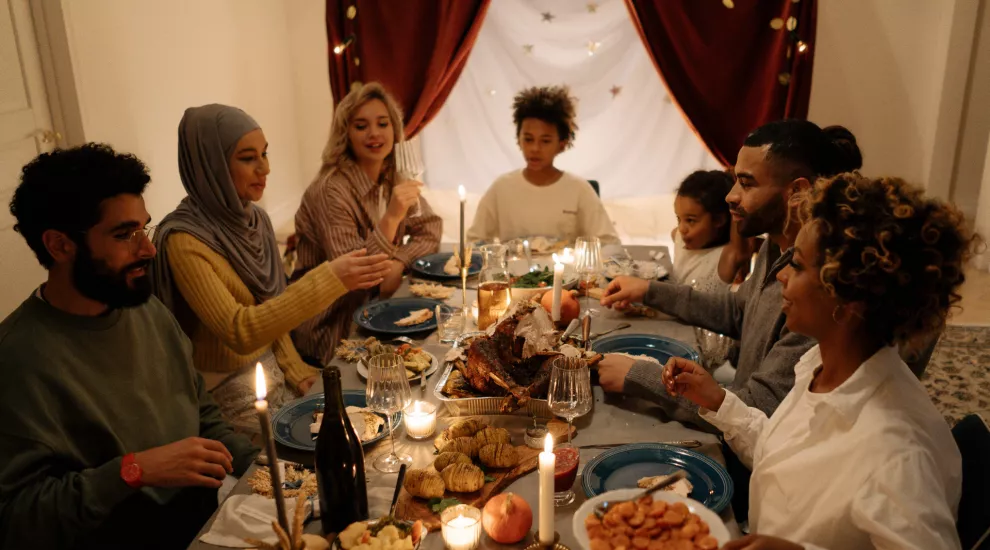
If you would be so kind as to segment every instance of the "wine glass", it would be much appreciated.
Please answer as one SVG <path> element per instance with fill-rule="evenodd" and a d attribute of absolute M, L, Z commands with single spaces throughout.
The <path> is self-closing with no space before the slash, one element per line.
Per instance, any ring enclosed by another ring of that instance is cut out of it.
<path fill-rule="evenodd" d="M 579 237 L 575 243 L 575 267 L 579 275 L 581 283 L 585 290 L 586 300 L 586 309 L 590 308 L 591 302 L 586 292 L 591 289 L 593 284 L 597 285 L 603 270 L 603 264 L 601 256 L 601 243 L 599 238 L 595 237 Z"/>
<path fill-rule="evenodd" d="M 575 480 L 579 461 L 579 452 L 571 443 L 572 420 L 588 413 L 592 406 L 592 393 L 588 363 L 582 359 L 561 356 L 553 359 L 551 365 L 552 369 L 548 393 L 548 405 L 554 415 L 565 418 L 568 422 L 567 435 L 567 443 L 554 451 L 557 456 L 557 463 L 555 469 L 555 506 L 564 506 L 574 502 L 575 496 L 571 488 Z"/>
<path fill-rule="evenodd" d="M 402 465 L 411 465 L 413 459 L 408 455 L 400 455 L 395 452 L 392 417 L 397 412 L 406 408 L 411 401 L 411 393 L 402 357 L 392 352 L 373 356 L 368 361 L 368 378 L 366 394 L 368 408 L 375 412 L 384 414 L 387 418 L 391 448 L 390 454 L 379 456 L 374 462 L 375 468 L 382 472 L 390 473 L 398 472 Z"/>

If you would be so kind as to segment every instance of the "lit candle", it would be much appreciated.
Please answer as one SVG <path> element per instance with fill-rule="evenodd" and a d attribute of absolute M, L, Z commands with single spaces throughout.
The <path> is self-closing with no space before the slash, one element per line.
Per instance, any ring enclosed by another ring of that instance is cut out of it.
<path fill-rule="evenodd" d="M 282 480 L 278 462 L 275 444 L 271 431 L 268 410 L 268 404 L 266 400 L 267 388 L 262 365 L 259 361 L 256 365 L 256 392 L 257 400 L 255 404 L 261 428 L 262 437 L 266 445 L 268 464 L 277 512 L 279 525 L 287 534 L 289 530 L 282 487 Z"/>
<path fill-rule="evenodd" d="M 463 185 L 458 186 L 458 191 L 460 202 L 460 222 L 459 245 L 459 252 L 462 266 L 462 268 L 470 266 L 470 259 L 466 258 L 466 245 L 465 222 L 466 191 Z"/>
<path fill-rule="evenodd" d="M 544 545 L 549 545 L 553 543 L 554 537 L 554 483 L 555 455 L 553 451 L 553 439 L 550 433 L 547 433 L 544 446 L 544 451 L 539 454 L 539 542 Z"/>
<path fill-rule="evenodd" d="M 472 506 L 462 504 L 445 509 L 441 516 L 441 524 L 442 536 L 447 547 L 453 550 L 473 550 L 479 545 L 481 534 L 481 510 Z"/>
<path fill-rule="evenodd" d="M 472 302 L 471 313 L 472 317 L 472 321 L 476 324 L 478 319 L 479 309 L 478 303 L 476 300 Z"/>
<path fill-rule="evenodd" d="M 566 265 L 570 265 L 574 263 L 574 257 L 572 253 L 570 248 L 564 248 L 561 258 L 561 263 Z"/>
<path fill-rule="evenodd" d="M 535 267 L 532 262 L 531 249 L 530 244 L 528 240 L 524 240 L 523 243 L 524 254 L 527 262 L 527 271 L 534 271 Z"/>
<path fill-rule="evenodd" d="M 561 320 L 561 304 L 563 277 L 564 267 L 557 255 L 553 253 L 552 257 L 554 262 L 553 277 L 551 318 L 555 324 Z"/>
<path fill-rule="evenodd" d="M 436 406 L 426 402 L 417 400 L 408 407 L 405 412 L 405 419 L 407 433 L 410 438 L 419 440 L 427 438 L 433 435 L 436 425 Z"/>

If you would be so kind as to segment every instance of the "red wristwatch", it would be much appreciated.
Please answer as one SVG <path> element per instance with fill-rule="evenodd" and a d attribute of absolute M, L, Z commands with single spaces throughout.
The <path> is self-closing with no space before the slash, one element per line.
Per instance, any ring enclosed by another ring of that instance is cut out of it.
<path fill-rule="evenodd" d="M 123 457 L 121 465 L 120 476 L 127 485 L 135 489 L 139 489 L 143 487 L 142 476 L 143 472 L 139 464 L 136 463 L 134 453 L 129 453 Z"/>

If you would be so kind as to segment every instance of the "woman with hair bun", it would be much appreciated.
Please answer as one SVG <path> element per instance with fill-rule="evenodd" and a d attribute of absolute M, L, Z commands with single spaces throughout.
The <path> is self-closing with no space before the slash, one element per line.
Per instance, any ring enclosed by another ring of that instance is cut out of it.
<path fill-rule="evenodd" d="M 750 488 L 750 526 L 754 535 L 726 544 L 725 549 L 797 550 L 830 549 L 959 549 L 955 518 L 961 491 L 961 458 L 948 426 L 919 382 L 898 355 L 897 345 L 917 345 L 943 329 L 951 309 L 958 304 L 964 265 L 973 250 L 974 240 L 960 211 L 895 178 L 867 178 L 852 172 L 820 181 L 798 200 L 803 221 L 791 263 L 776 276 L 781 283 L 787 329 L 818 340 L 794 367 L 795 386 L 772 415 L 746 405 L 734 394 L 721 388 L 701 366 L 679 359 L 669 362 L 661 376 L 670 393 L 686 397 L 701 407 L 701 416 L 723 431 L 730 446 L 753 470 Z"/>

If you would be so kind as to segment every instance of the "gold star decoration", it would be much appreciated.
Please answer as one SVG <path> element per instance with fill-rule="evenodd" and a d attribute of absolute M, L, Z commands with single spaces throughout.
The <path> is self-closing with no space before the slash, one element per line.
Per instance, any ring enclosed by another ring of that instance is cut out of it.
<path fill-rule="evenodd" d="M 733 9 L 735 5 L 733 0 L 723 0 L 723 4 L 726 8 L 730 9 Z"/>
<path fill-rule="evenodd" d="M 589 2 L 586 7 L 587 7 L 587 11 L 590 13 L 596 13 L 598 8 L 599 7 L 597 3 L 593 2 Z"/>
<path fill-rule="evenodd" d="M 593 41 L 589 41 L 587 45 L 588 53 L 589 56 L 593 56 L 601 45 L 601 42 Z"/>
<path fill-rule="evenodd" d="M 526 55 L 530 55 L 533 53 L 534 45 L 530 44 L 524 44 L 522 47 Z"/>
<path fill-rule="evenodd" d="M 614 100 L 621 92 L 622 88 L 622 87 L 617 85 L 613 85 L 609 90 Z"/>
<path fill-rule="evenodd" d="M 544 12 L 540 15 L 542 16 L 542 21 L 545 22 L 552 22 L 552 20 L 556 17 L 550 12 Z"/>
<path fill-rule="evenodd" d="M 779 30 L 783 28 L 784 24 L 784 20 L 781 18 L 773 18 L 770 22 L 770 27 L 775 30 Z"/>

